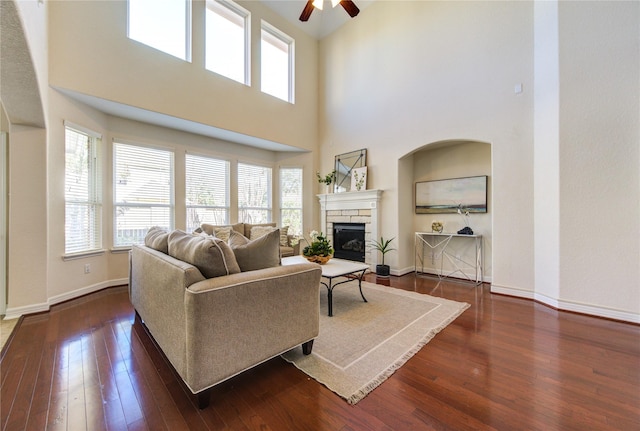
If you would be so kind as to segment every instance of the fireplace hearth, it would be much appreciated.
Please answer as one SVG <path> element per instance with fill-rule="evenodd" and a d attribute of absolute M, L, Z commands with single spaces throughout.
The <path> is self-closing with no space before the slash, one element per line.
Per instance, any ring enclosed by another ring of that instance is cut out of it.
<path fill-rule="evenodd" d="M 366 247 L 365 236 L 365 223 L 333 223 L 334 257 L 349 260 L 361 262 L 365 262 Z"/>

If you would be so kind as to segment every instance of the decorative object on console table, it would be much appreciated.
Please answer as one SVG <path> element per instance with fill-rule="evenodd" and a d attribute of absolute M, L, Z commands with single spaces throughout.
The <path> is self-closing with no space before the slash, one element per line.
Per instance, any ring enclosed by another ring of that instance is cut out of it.
<path fill-rule="evenodd" d="M 457 232 L 458 234 L 467 235 L 473 235 L 474 233 L 472 229 L 470 228 L 469 223 L 470 213 L 469 208 L 465 207 L 464 207 L 461 202 L 457 207 L 457 213 L 463 217 L 463 222 L 464 220 L 465 227 Z"/>
<path fill-rule="evenodd" d="M 390 267 L 384 263 L 385 254 L 396 249 L 391 247 L 391 243 L 396 237 L 386 240 L 381 236 L 379 241 L 371 240 L 371 246 L 382 254 L 382 263 L 377 265 L 376 266 L 376 274 L 381 277 L 388 277 L 390 273 Z"/>
<path fill-rule="evenodd" d="M 303 249 L 303 255 L 308 261 L 320 264 L 326 264 L 331 258 L 333 256 L 334 250 L 326 237 L 323 233 L 314 230 L 310 232 L 311 241 L 309 241 L 309 245 Z"/>
<path fill-rule="evenodd" d="M 324 176 L 321 176 L 319 172 L 315 173 L 317 174 L 318 183 L 325 184 L 326 188 L 326 193 L 330 193 L 331 191 L 331 184 L 335 181 L 336 177 L 336 172 L 334 169 L 333 171 L 323 177 Z"/>
<path fill-rule="evenodd" d="M 366 190 L 367 171 L 367 167 L 356 168 L 352 169 L 351 174 L 352 172 L 351 183 L 351 189 L 353 192 L 354 188 L 357 191 Z"/>
<path fill-rule="evenodd" d="M 432 224 L 432 230 L 433 232 L 442 233 L 443 231 L 443 223 L 439 221 L 433 221 Z"/>

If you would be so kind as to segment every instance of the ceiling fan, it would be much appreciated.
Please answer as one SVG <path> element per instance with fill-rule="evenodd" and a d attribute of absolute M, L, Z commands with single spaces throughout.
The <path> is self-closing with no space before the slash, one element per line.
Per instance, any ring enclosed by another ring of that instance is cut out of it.
<path fill-rule="evenodd" d="M 300 16 L 300 21 L 306 22 L 309 18 L 314 8 L 322 9 L 323 0 L 308 0 Z M 332 6 L 334 7 L 339 3 L 352 18 L 358 15 L 360 11 L 353 1 L 349 0 L 332 0 Z"/>

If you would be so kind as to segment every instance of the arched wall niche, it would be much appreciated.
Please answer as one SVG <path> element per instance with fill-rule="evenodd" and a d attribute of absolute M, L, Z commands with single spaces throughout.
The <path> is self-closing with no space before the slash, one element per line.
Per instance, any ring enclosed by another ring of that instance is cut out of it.
<path fill-rule="evenodd" d="M 493 232 L 492 213 L 493 209 L 492 194 L 492 147 L 490 143 L 481 141 L 464 139 L 452 139 L 428 143 L 399 158 L 399 207 L 406 211 L 399 210 L 399 236 L 403 238 L 413 238 L 415 232 L 430 232 L 432 222 L 436 220 L 444 223 L 444 232 L 456 232 L 464 226 L 464 220 L 459 214 L 415 214 L 415 186 L 417 182 L 486 175 L 488 179 L 487 184 L 487 213 L 478 213 L 470 215 L 470 225 L 474 233 L 483 235 L 484 265 L 484 280 L 488 282 L 492 281 L 492 242 Z M 466 260 L 473 261 L 471 246 L 462 248 L 460 257 Z M 405 254 L 405 262 L 414 263 L 414 249 Z"/>

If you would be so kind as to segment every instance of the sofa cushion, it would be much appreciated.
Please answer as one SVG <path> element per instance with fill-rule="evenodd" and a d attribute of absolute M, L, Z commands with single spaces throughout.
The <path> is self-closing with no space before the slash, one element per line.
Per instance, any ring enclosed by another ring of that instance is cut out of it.
<path fill-rule="evenodd" d="M 232 234 L 230 240 L 230 244 L 238 264 L 242 272 L 255 270 L 278 266 L 281 264 L 280 256 L 279 235 L 279 230 L 276 229 L 254 240 L 247 240 L 243 245 L 239 234 Z"/>
<path fill-rule="evenodd" d="M 228 244 L 218 238 L 190 234 L 177 230 L 169 233 L 168 244 L 168 254 L 175 258 L 191 264 L 198 268 L 204 277 L 210 278 L 232 274 L 239 273 L 240 269 L 236 260 L 234 253 Z"/>
<path fill-rule="evenodd" d="M 169 234 L 168 230 L 162 227 L 158 226 L 154 226 L 149 229 L 146 235 L 144 241 L 145 246 L 149 247 L 155 250 L 168 254 L 168 240 Z"/>

